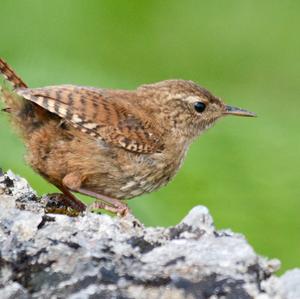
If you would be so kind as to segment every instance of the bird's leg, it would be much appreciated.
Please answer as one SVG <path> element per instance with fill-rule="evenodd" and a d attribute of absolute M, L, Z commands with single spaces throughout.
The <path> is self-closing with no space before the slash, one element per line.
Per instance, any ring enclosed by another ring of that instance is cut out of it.
<path fill-rule="evenodd" d="M 116 215 L 125 216 L 130 212 L 128 206 L 117 199 L 100 194 L 97 193 L 92 191 L 81 188 L 80 187 L 77 191 L 77 192 L 96 198 L 96 200 L 93 204 L 91 208 L 102 209 L 118 214 Z"/>
<path fill-rule="evenodd" d="M 67 189 L 89 196 L 96 198 L 96 199 L 101 201 L 102 202 L 97 201 L 93 204 L 92 208 L 100 208 L 117 214 L 123 216 L 127 215 L 129 213 L 129 209 L 128 206 L 117 199 L 88 190 L 81 187 L 81 183 L 85 179 L 80 177 L 81 176 L 76 173 L 71 173 L 67 175 L 66 175 L 63 180 L 63 184 Z"/>

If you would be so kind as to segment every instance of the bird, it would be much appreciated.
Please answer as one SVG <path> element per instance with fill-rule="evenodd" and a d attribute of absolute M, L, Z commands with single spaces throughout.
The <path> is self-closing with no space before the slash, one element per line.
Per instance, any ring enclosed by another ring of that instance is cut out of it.
<path fill-rule="evenodd" d="M 95 198 L 95 207 L 121 215 L 129 214 L 129 209 L 125 201 L 143 194 L 152 192 L 167 184 L 175 175 L 182 165 L 188 150 L 192 142 L 221 118 L 230 115 L 252 117 L 257 115 L 247 110 L 225 104 L 221 99 L 193 81 L 173 79 L 142 85 L 133 90 L 111 89 L 82 86 L 69 84 L 36 88 L 30 88 L 1 57 L 0 62 L 0 72 L 13 88 L 1 88 L 1 97 L 5 104 L 3 111 L 8 113 L 13 124 L 24 141 L 26 148 L 26 161 L 36 172 L 60 190 L 67 205 L 79 212 L 84 212 L 88 207 L 73 194 L 78 193 Z"/>

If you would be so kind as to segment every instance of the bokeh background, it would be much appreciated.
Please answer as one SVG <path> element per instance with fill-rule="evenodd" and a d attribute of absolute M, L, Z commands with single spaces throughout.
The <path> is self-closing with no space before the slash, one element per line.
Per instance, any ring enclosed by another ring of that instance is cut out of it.
<path fill-rule="evenodd" d="M 231 104 L 255 111 L 260 117 L 251 119 L 229 117 L 221 121 L 193 144 L 182 169 L 173 181 L 160 191 L 131 200 L 129 204 L 136 216 L 148 225 L 166 226 L 178 223 L 194 205 L 205 204 L 213 214 L 217 228 L 231 228 L 235 231 L 243 233 L 258 252 L 269 257 L 279 257 L 283 263 L 282 270 L 300 265 L 300 156 L 300 126 L 300 1 L 241 1 L 237 0 L 187 1 L 130 1 L 68 0 L 36 1 L 0 0 L 0 55 L 12 65 L 31 87 L 68 83 L 113 88 L 134 89 L 137 85 L 173 78 L 178 78 L 194 80 Z M 24 147 L 9 125 L 3 112 L 0 116 L 0 167 L 10 169 L 28 179 L 31 184 L 41 194 L 56 190 L 48 184 L 24 164 Z"/>

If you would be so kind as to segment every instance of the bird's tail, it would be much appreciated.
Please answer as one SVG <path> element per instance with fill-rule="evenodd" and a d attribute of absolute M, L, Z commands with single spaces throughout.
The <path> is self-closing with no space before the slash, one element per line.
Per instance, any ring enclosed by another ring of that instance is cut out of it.
<path fill-rule="evenodd" d="M 27 85 L 16 73 L 4 60 L 0 58 L 0 73 L 12 84 L 15 89 L 18 88 L 27 88 Z"/>
<path fill-rule="evenodd" d="M 10 115 L 10 119 L 18 130 L 21 135 L 25 138 L 31 134 L 34 129 L 38 127 L 38 126 L 44 118 L 46 111 L 32 102 L 28 101 L 23 98 L 19 96 L 13 91 L 11 91 L 6 88 L 0 88 L 0 98 L 4 103 L 6 107 L 2 111 L 6 112 Z M 27 85 L 15 72 L 4 60 L 0 58 L 0 72 L 12 85 L 14 89 L 27 88 Z"/>

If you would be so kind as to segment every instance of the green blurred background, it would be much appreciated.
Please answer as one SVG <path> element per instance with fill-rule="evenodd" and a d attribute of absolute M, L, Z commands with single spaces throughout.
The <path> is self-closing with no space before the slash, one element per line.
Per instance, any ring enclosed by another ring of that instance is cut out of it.
<path fill-rule="evenodd" d="M 254 111 L 260 116 L 256 119 L 250 119 L 229 117 L 221 121 L 193 144 L 182 169 L 169 185 L 155 193 L 131 200 L 129 204 L 136 216 L 148 225 L 170 225 L 178 223 L 192 207 L 199 204 L 206 205 L 213 214 L 217 228 L 231 228 L 235 231 L 243 233 L 258 252 L 269 257 L 279 257 L 283 263 L 283 270 L 300 265 L 300 186 L 299 182 L 300 166 L 299 150 L 300 98 L 300 1 L 242 1 L 236 0 L 218 1 L 88 1 L 70 0 L 66 1 L 0 0 L 0 55 L 12 65 L 31 87 L 68 83 L 113 88 L 134 89 L 137 85 L 173 78 L 191 79 L 204 86 L 229 103 Z M 25 165 L 23 158 L 24 150 L 22 143 L 13 132 L 5 116 L 0 114 L 0 166 L 13 171 L 27 178 L 33 187 L 41 194 L 56 190 Z"/>

